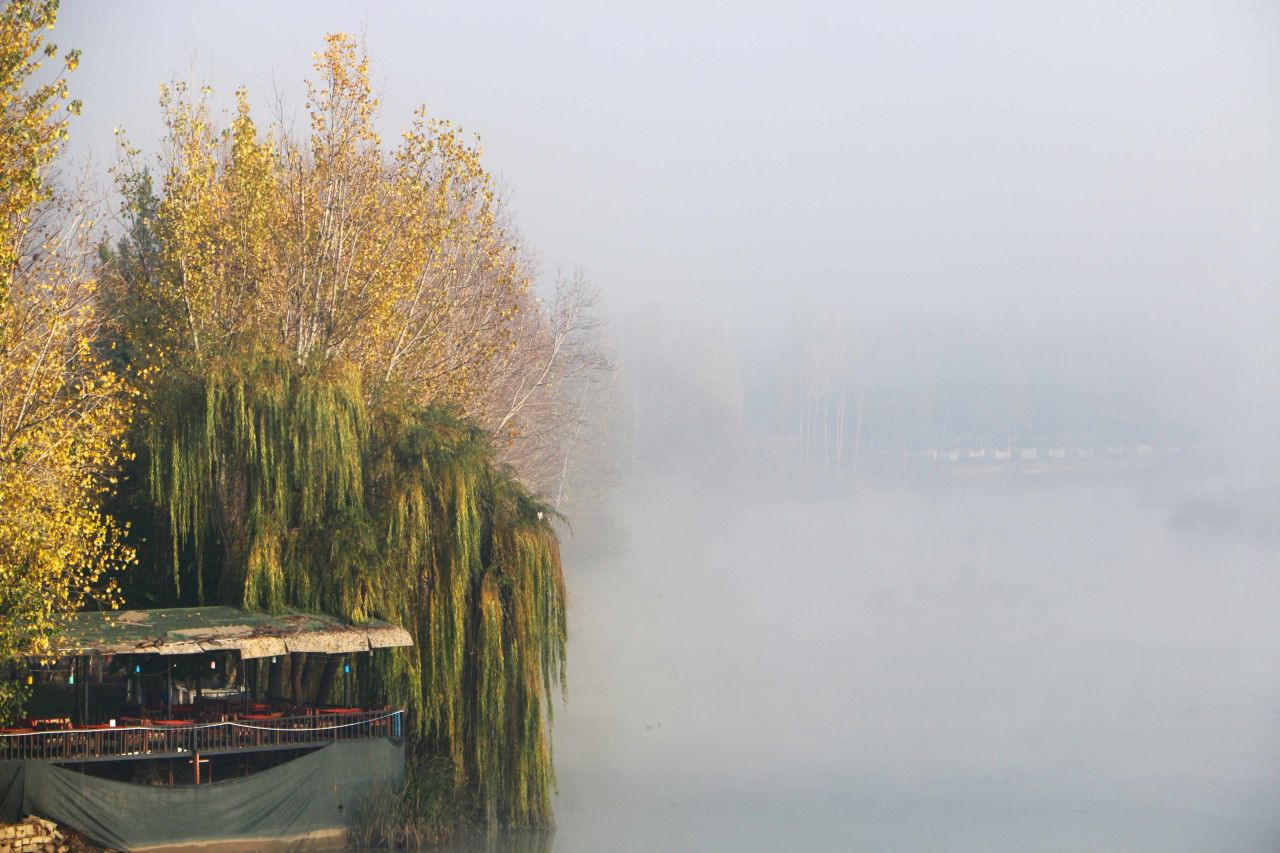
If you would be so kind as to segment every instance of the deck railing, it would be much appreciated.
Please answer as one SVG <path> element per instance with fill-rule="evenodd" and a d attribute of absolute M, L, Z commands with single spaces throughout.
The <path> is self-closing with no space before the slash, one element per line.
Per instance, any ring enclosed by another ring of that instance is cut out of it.
<path fill-rule="evenodd" d="M 401 735 L 403 711 L 376 711 L 322 710 L 315 714 L 259 719 L 238 718 L 215 722 L 156 721 L 148 724 L 127 726 L 96 726 L 77 729 L 0 734 L 0 760 L 73 761 L 92 761 L 267 750 L 321 746 L 331 742 Z"/>

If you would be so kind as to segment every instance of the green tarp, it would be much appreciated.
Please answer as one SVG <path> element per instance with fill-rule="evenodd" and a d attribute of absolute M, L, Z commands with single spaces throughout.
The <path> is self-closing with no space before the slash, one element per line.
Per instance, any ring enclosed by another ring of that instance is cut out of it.
<path fill-rule="evenodd" d="M 403 778 L 404 761 L 403 743 L 386 738 L 332 744 L 289 762 L 246 777 L 197 786 L 163 787 L 102 779 L 44 762 L 0 762 L 0 821 L 13 822 L 30 813 L 77 830 L 96 843 L 118 850 L 134 851 L 181 846 L 188 843 L 227 843 L 224 849 L 262 849 L 285 840 L 297 843 L 333 838 L 368 797 L 384 795 Z"/>

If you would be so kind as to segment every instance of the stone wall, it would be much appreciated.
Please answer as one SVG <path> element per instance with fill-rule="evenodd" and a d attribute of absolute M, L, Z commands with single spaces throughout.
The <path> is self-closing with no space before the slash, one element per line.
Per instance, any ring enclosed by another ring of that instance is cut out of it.
<path fill-rule="evenodd" d="M 71 841 L 53 822 L 34 817 L 29 817 L 20 823 L 9 825 L 0 825 L 0 853 L 67 853 L 72 850 Z"/>

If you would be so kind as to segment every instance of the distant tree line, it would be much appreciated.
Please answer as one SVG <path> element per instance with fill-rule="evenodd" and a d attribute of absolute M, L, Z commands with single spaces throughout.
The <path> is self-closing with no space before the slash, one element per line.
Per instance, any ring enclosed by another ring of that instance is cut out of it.
<path fill-rule="evenodd" d="M 750 461 L 787 481 L 810 482 L 850 477 L 908 453 L 956 448 L 989 450 L 1044 446 L 1103 447 L 1116 444 L 1212 442 L 1212 435 L 1176 395 L 1155 393 L 1169 383 L 1152 381 L 1122 348 L 1092 353 L 1063 344 L 958 330 L 896 329 L 866 331 L 856 318 L 837 313 L 797 312 L 788 329 L 784 324 L 766 341 L 736 338 L 713 318 L 654 316 L 624 349 L 620 365 L 629 404 L 626 413 L 639 463 L 657 468 L 713 462 L 720 469 Z"/>

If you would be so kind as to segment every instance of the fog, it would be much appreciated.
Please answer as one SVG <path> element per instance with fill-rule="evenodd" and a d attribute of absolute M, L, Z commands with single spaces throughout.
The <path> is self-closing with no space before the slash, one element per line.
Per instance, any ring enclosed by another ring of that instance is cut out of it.
<path fill-rule="evenodd" d="M 882 488 L 841 499 L 806 500 L 673 489 L 663 480 L 636 488 L 626 508 L 627 544 L 576 577 L 571 702 L 557 724 L 561 800 L 556 849 L 1091 850 L 1264 850 L 1280 843 L 1280 822 L 1271 806 L 1280 787 L 1280 637 L 1273 616 L 1280 542 L 1257 537 L 1172 529 L 1168 483 L 1025 483 L 1015 487 Z"/>
<path fill-rule="evenodd" d="M 479 133 L 547 288 L 559 270 L 580 269 L 599 289 L 617 367 L 593 457 L 564 547 L 571 597 L 569 703 L 557 712 L 558 831 L 531 839 L 504 836 L 484 846 L 559 850 L 1014 850 L 1254 851 L 1280 848 L 1280 623 L 1280 439 L 1280 13 L 1272 2 L 598 4 L 591 5 L 65 3 L 58 41 L 84 50 L 73 88 L 86 107 L 73 129 L 72 154 L 110 164 L 116 126 L 143 148 L 160 133 L 155 86 L 177 75 L 211 83 L 225 95 L 243 83 L 258 105 L 300 94 L 299 80 L 324 31 L 362 31 L 372 52 L 389 139 L 419 102 Z"/>

